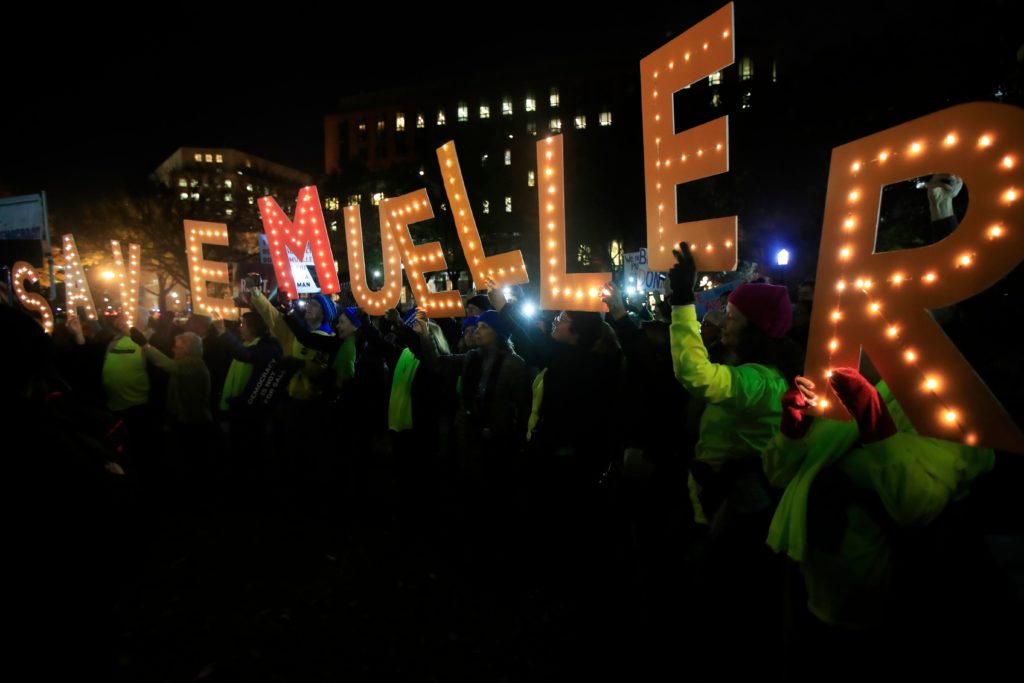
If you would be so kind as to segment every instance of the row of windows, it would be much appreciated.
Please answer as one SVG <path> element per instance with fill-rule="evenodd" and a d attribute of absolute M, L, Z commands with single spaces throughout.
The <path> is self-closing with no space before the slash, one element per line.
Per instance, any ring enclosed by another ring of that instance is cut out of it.
<path fill-rule="evenodd" d="M 195 162 L 202 163 L 213 163 L 222 164 L 224 161 L 222 154 L 202 153 L 194 153 L 193 157 Z M 244 163 L 246 168 L 252 168 L 252 163 L 250 159 L 245 159 Z M 238 171 L 238 175 L 242 175 L 242 171 Z"/>
<path fill-rule="evenodd" d="M 505 95 L 502 99 L 501 112 L 502 116 L 511 117 L 514 113 L 514 106 L 512 97 Z M 527 94 L 524 103 L 525 112 L 537 112 L 537 99 L 533 94 Z M 457 109 L 458 121 L 467 121 L 469 117 L 469 106 L 464 102 L 459 102 Z M 551 108 L 557 108 L 560 104 L 560 95 L 557 87 L 551 87 L 549 97 L 549 104 Z M 491 106 L 485 99 L 479 106 L 479 119 L 487 119 L 491 118 Z M 417 127 L 423 127 L 425 123 L 422 114 L 417 117 Z M 400 125 L 395 127 L 399 130 L 404 130 L 404 116 L 400 114 Z M 443 108 L 438 115 L 443 117 Z"/>
<path fill-rule="evenodd" d="M 749 109 L 751 106 L 752 93 L 748 91 L 741 96 L 741 109 Z M 722 105 L 720 93 L 714 90 L 710 103 L 712 107 L 716 108 Z"/>
<path fill-rule="evenodd" d="M 460 123 L 469 121 L 469 110 L 467 105 L 459 103 L 457 110 L 457 119 Z M 406 130 L 406 117 L 404 113 L 400 112 L 395 114 L 395 130 L 401 132 Z M 598 121 L 600 126 L 612 126 L 612 115 L 610 111 L 599 112 Z M 436 126 L 443 126 L 447 124 L 447 115 L 444 108 L 440 107 L 437 112 L 436 121 Z M 581 114 L 574 117 L 574 124 L 577 129 L 585 129 L 587 125 L 587 117 Z M 490 109 L 488 105 L 481 105 L 479 119 L 490 119 Z M 422 130 L 426 126 L 424 114 L 417 114 L 416 127 Z M 551 119 L 551 130 L 561 130 L 561 119 L 556 117 Z M 387 124 L 384 119 L 378 119 L 376 126 L 378 133 L 383 133 Z M 535 122 L 528 122 L 528 132 L 535 132 L 536 126 Z M 362 133 L 366 133 L 366 123 L 358 123 L 358 130 Z M 533 131 L 529 130 L 533 125 Z"/>
<path fill-rule="evenodd" d="M 202 195 L 198 192 L 181 192 L 179 196 L 181 201 L 186 201 L 190 199 L 194 201 L 199 201 Z M 228 193 L 224 195 L 224 202 L 233 202 L 232 194 Z M 247 197 L 247 204 L 251 206 L 255 205 L 255 201 L 253 197 Z M 233 214 L 233 209 L 228 208 L 224 210 L 229 215 Z"/>
<path fill-rule="evenodd" d="M 752 59 L 749 57 L 745 57 L 740 60 L 739 67 L 739 76 L 741 81 L 747 81 L 752 79 L 754 72 Z M 709 85 L 720 85 L 722 81 L 722 72 L 718 71 L 708 76 L 708 81 Z M 772 72 L 771 77 L 773 82 L 777 82 L 777 69 L 774 60 L 772 66 Z"/>
<path fill-rule="evenodd" d="M 179 178 L 178 185 L 181 188 L 191 187 L 192 188 L 196 188 L 200 186 L 200 181 L 196 179 Z M 222 184 L 224 189 L 233 189 L 233 181 L 230 179 L 225 179 Z M 253 193 L 255 189 L 252 183 L 245 183 L 246 192 Z M 264 194 L 269 194 L 269 188 L 265 187 L 263 188 Z M 203 187 L 209 187 L 205 183 Z"/>

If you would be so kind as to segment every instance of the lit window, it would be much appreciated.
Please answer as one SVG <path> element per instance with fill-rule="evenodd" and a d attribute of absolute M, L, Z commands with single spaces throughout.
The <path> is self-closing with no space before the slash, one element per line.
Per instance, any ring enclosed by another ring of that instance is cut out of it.
<path fill-rule="evenodd" d="M 482 205 L 482 210 L 484 214 L 489 214 L 490 208 L 490 204 L 488 200 L 483 200 Z"/>
<path fill-rule="evenodd" d="M 437 116 L 437 125 L 442 126 L 446 124 L 445 112 L 443 108 L 439 108 Z"/>
<path fill-rule="evenodd" d="M 712 96 L 711 105 L 713 107 L 719 107 L 721 103 L 720 93 L 714 92 Z"/>
<path fill-rule="evenodd" d="M 528 187 L 535 187 L 536 183 L 536 174 L 534 170 L 530 170 L 528 173 Z"/>
<path fill-rule="evenodd" d="M 372 204 L 376 206 L 380 204 L 380 203 L 384 198 L 384 192 L 373 193 L 371 200 Z"/>
<path fill-rule="evenodd" d="M 513 102 L 511 97 L 505 96 L 502 102 L 502 116 L 511 116 L 513 113 Z"/>
<path fill-rule="evenodd" d="M 338 211 L 340 208 L 340 199 L 332 197 L 328 197 L 325 201 L 325 209 L 329 211 Z"/>
<path fill-rule="evenodd" d="M 187 187 L 188 183 L 186 178 L 180 178 L 178 182 L 178 186 L 181 187 Z"/>
<path fill-rule="evenodd" d="M 233 201 L 232 194 L 230 193 L 225 193 L 224 197 L 224 201 L 227 202 L 231 202 Z"/>
<path fill-rule="evenodd" d="M 505 213 L 512 213 L 512 198 L 509 196 L 505 196 Z"/>
<path fill-rule="evenodd" d="M 217 154 L 216 157 L 216 163 L 223 163 L 223 157 L 221 154 Z"/>
<path fill-rule="evenodd" d="M 537 129 L 536 122 L 527 122 L 527 133 L 533 135 L 537 135 Z"/>
<path fill-rule="evenodd" d="M 708 76 L 709 85 L 721 85 L 721 70 Z"/>
<path fill-rule="evenodd" d="M 194 160 L 197 162 L 202 162 L 202 155 L 197 153 L 198 154 L 194 154 Z"/>
<path fill-rule="evenodd" d="M 233 215 L 234 212 L 232 208 L 227 208 L 225 209 L 225 213 L 228 217 L 229 216 Z"/>
<path fill-rule="evenodd" d="M 194 193 L 191 193 L 191 199 L 197 201 L 200 199 L 200 194 L 196 192 L 192 192 Z"/>
<path fill-rule="evenodd" d="M 348 196 L 347 203 L 350 206 L 358 206 L 361 202 L 361 194 L 356 194 Z"/>
<path fill-rule="evenodd" d="M 511 150 L 507 148 L 504 152 L 504 166 L 510 166 L 512 162 L 511 159 Z"/>
<path fill-rule="evenodd" d="M 246 190 L 249 192 L 253 192 L 254 190 L 253 186 L 251 183 L 247 183 L 249 184 L 246 184 Z"/>
<path fill-rule="evenodd" d="M 395 131 L 405 131 L 405 118 L 404 113 L 397 113 L 395 123 Z"/>
<path fill-rule="evenodd" d="M 417 118 L 416 127 L 420 129 L 425 128 L 425 121 L 424 117 L 422 113 L 418 113 Z"/>
<path fill-rule="evenodd" d="M 775 61 L 773 59 L 772 66 L 772 82 L 777 82 L 777 65 Z"/>
<path fill-rule="evenodd" d="M 480 115 L 480 119 L 490 119 L 490 108 L 488 104 L 481 104 L 479 110 Z"/>
<path fill-rule="evenodd" d="M 183 201 L 188 199 L 190 195 L 186 192 L 182 192 L 181 194 L 180 192 L 180 199 Z"/>
<path fill-rule="evenodd" d="M 198 179 L 190 179 L 189 186 L 192 188 L 196 188 L 200 185 Z"/>
<path fill-rule="evenodd" d="M 560 100 L 558 88 L 552 87 L 550 90 L 550 94 L 549 101 L 552 108 L 558 107 Z"/>
<path fill-rule="evenodd" d="M 440 205 L 442 212 L 447 212 L 448 208 L 446 203 L 444 202 L 443 201 Z"/>
<path fill-rule="evenodd" d="M 578 263 L 584 266 L 589 266 L 591 263 L 591 250 L 590 245 L 580 244 L 578 249 L 577 256 Z"/>
<path fill-rule="evenodd" d="M 481 158 L 481 162 L 482 166 L 486 166 L 486 164 L 489 158 L 489 154 L 483 154 Z"/>
<path fill-rule="evenodd" d="M 532 95 L 527 95 L 525 102 L 525 111 L 530 112 L 536 111 L 536 98 Z"/>
<path fill-rule="evenodd" d="M 208 163 L 212 163 L 214 157 L 210 154 L 205 154 L 205 162 Z"/>
<path fill-rule="evenodd" d="M 336 220 L 332 220 L 334 221 L 330 221 L 330 227 L 331 231 L 337 232 L 338 228 L 338 221 Z M 336 267 L 337 269 L 337 264 Z"/>
<path fill-rule="evenodd" d="M 742 101 L 741 108 L 746 109 L 750 108 L 751 92 L 745 92 L 742 97 Z"/>
<path fill-rule="evenodd" d="M 378 133 L 383 132 L 384 132 L 385 128 L 385 120 L 381 119 L 377 121 L 377 129 Z"/>
<path fill-rule="evenodd" d="M 551 131 L 556 132 L 560 132 L 562 128 L 562 124 L 560 118 L 553 118 L 550 123 L 550 127 Z"/>
<path fill-rule="evenodd" d="M 577 115 L 574 120 L 574 124 L 576 129 L 581 130 L 586 129 L 586 115 Z"/>
<path fill-rule="evenodd" d="M 607 111 L 599 113 L 599 126 L 612 126 L 612 113 Z"/>
<path fill-rule="evenodd" d="M 227 189 L 231 189 L 233 185 L 232 186 L 232 182 L 229 178 L 224 181 L 224 187 Z"/>
<path fill-rule="evenodd" d="M 462 122 L 468 121 L 468 106 L 464 103 L 459 103 L 457 110 L 457 121 Z"/>
<path fill-rule="evenodd" d="M 358 125 L 358 130 L 361 134 L 366 132 L 366 126 L 365 122 L 360 122 Z"/>
<path fill-rule="evenodd" d="M 740 80 L 750 80 L 753 76 L 753 65 L 751 57 L 744 57 L 740 63 Z"/>
<path fill-rule="evenodd" d="M 622 267 L 624 258 L 623 254 L 624 252 L 622 241 L 614 240 L 611 242 L 610 249 L 611 257 L 613 266 Z"/>
<path fill-rule="evenodd" d="M 248 204 L 250 205 L 254 205 L 254 198 L 250 196 L 249 198 L 248 196 Z"/>

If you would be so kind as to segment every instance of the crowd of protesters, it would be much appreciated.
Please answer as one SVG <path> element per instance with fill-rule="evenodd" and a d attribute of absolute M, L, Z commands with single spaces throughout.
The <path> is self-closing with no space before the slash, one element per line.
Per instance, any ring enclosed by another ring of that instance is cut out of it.
<path fill-rule="evenodd" d="M 34 491 L 27 515 L 43 519 L 71 508 L 79 513 L 46 526 L 61 530 L 44 545 L 90 566 L 40 600 L 38 632 L 53 628 L 52 609 L 73 613 L 59 628 L 77 630 L 103 611 L 97 586 L 113 591 L 124 548 L 103 531 L 115 523 L 143 529 L 166 501 L 229 498 L 255 508 L 280 495 L 312 524 L 344 529 L 357 509 L 377 509 L 409 543 L 438 543 L 473 554 L 472 571 L 513 591 L 522 585 L 562 601 L 568 626 L 593 635 L 584 648 L 645 645 L 634 653 L 637 669 L 689 672 L 695 680 L 747 675 L 771 680 L 858 677 L 899 665 L 902 673 L 945 671 L 952 663 L 941 652 L 981 653 L 1003 602 L 1000 581 L 965 510 L 971 484 L 994 467 L 993 451 L 920 437 L 873 370 L 839 369 L 818 384 L 802 375 L 804 343 L 810 303 L 809 295 L 793 305 L 787 288 L 758 281 L 742 284 L 729 295 L 727 307 L 698 320 L 694 303 L 697 270 L 686 244 L 681 244 L 660 305 L 653 313 L 630 304 L 613 282 L 603 292 L 608 312 L 549 311 L 532 320 L 493 283 L 465 301 L 466 318 L 434 320 L 412 303 L 378 317 L 320 294 L 291 303 L 253 286 L 242 293 L 243 313 L 238 323 L 193 314 L 182 327 L 170 316 L 84 321 L 71 316 L 50 341 L 28 316 L 3 306 L 4 415 L 18 431 L 61 457 L 15 456 L 16 484 Z M 855 419 L 847 423 L 812 417 L 812 407 L 825 393 L 836 397 Z M 386 510 L 365 482 L 375 472 L 390 478 L 398 495 Z M 24 564 L 28 574 L 62 560 L 46 549 Z M 138 519 L 123 520 L 128 478 Z"/>

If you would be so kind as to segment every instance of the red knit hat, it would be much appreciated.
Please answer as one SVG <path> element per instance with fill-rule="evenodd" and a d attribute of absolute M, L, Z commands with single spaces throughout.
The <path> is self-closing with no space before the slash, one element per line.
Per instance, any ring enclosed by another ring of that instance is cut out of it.
<path fill-rule="evenodd" d="M 784 336 L 791 326 L 792 318 L 792 308 L 787 287 L 767 284 L 743 284 L 736 288 L 728 297 L 728 302 L 738 309 L 749 322 L 770 337 L 777 338 Z"/>

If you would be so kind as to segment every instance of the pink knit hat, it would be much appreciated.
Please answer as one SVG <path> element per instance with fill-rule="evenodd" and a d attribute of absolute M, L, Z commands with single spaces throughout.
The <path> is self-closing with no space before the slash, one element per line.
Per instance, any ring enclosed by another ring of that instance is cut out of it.
<path fill-rule="evenodd" d="M 743 284 L 735 289 L 728 297 L 728 302 L 738 309 L 750 323 L 772 338 L 780 338 L 789 330 L 792 320 L 792 308 L 787 287 L 767 284 Z"/>

